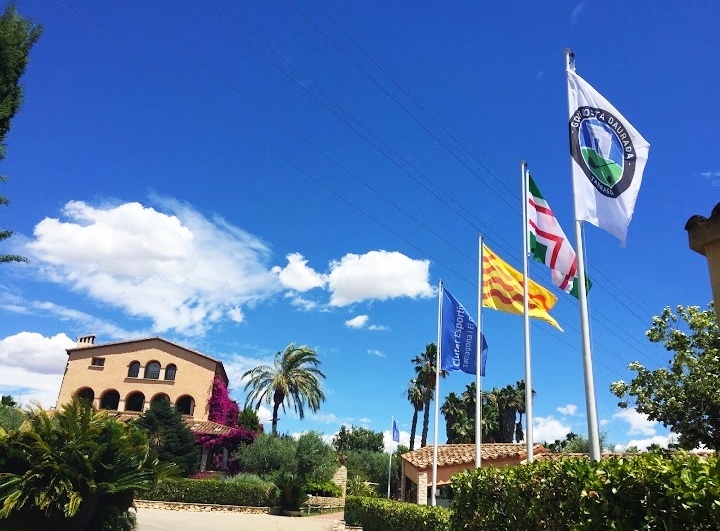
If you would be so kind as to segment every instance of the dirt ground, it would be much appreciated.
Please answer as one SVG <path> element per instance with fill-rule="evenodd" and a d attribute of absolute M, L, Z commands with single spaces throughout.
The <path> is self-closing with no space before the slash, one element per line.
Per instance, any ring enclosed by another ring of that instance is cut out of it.
<path fill-rule="evenodd" d="M 189 512 L 139 508 L 137 511 L 138 531 L 198 531 L 202 530 L 221 531 L 335 531 L 342 529 L 340 522 L 343 517 L 343 513 L 332 513 L 307 517 L 289 517 L 235 513 L 207 512 Z"/>

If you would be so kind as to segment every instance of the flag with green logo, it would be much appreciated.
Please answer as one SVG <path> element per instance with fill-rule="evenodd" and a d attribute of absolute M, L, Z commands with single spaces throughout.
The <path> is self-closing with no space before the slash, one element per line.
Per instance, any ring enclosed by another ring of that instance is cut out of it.
<path fill-rule="evenodd" d="M 534 259 L 551 267 L 553 285 L 578 298 L 577 265 L 576 254 L 548 204 L 533 181 L 532 177 L 528 174 L 528 228 L 530 236 L 530 251 Z M 587 285 L 589 290 L 590 284 L 588 280 Z"/>
<path fill-rule="evenodd" d="M 649 144 L 631 124 L 600 94 L 574 71 L 567 69 L 570 112 L 569 126 L 575 208 L 576 219 L 586 221 L 613 234 L 625 245 L 627 229 L 633 213 L 649 151 Z"/>

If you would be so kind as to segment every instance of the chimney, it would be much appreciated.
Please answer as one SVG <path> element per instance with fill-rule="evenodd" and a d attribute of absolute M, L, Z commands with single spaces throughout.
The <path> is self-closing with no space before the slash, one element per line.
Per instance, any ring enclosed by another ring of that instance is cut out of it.
<path fill-rule="evenodd" d="M 77 348 L 79 348 L 90 347 L 94 345 L 94 343 L 96 336 L 91 334 L 88 335 L 77 337 Z"/>

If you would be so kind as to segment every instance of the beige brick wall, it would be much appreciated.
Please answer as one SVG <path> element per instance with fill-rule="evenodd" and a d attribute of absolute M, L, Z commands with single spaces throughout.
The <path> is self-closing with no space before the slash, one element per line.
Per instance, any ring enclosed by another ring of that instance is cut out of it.
<path fill-rule="evenodd" d="M 125 400 L 131 392 L 139 391 L 144 394 L 144 410 L 148 408 L 152 399 L 160 394 L 166 394 L 174 405 L 183 394 L 191 396 L 195 403 L 193 418 L 200 420 L 208 420 L 208 403 L 212 389 L 212 383 L 219 364 L 212 360 L 167 342 L 157 339 L 108 345 L 97 345 L 70 350 L 68 362 L 58 398 L 58 406 L 68 402 L 81 388 L 90 388 L 94 393 L 94 406 L 99 407 L 101 398 L 106 391 L 116 390 L 120 395 L 119 411 L 125 411 Z M 153 360 L 161 364 L 160 378 L 156 380 L 143 378 L 145 366 Z M 165 368 L 170 364 L 175 364 L 177 368 L 175 380 L 165 381 Z M 141 362 L 138 378 L 128 377 L 128 368 L 133 361 Z M 93 357 L 104 358 L 104 367 L 92 366 Z"/>

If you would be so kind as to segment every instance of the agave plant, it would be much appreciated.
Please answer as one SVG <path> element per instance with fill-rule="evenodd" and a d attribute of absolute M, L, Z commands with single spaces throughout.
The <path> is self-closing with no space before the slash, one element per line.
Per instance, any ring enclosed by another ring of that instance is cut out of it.
<path fill-rule="evenodd" d="M 76 400 L 55 413 L 36 408 L 28 412 L 27 420 L 19 430 L 10 433 L 0 432 L 0 504 L 0 528 L 4 519 L 16 528 L 93 529 L 102 529 L 101 519 L 109 515 L 126 512 L 132 503 L 134 492 L 150 488 L 158 477 L 172 474 L 172 470 L 160 466 L 151 458 L 148 440 L 137 427 L 122 424 L 106 413 L 93 410 L 88 404 Z"/>

